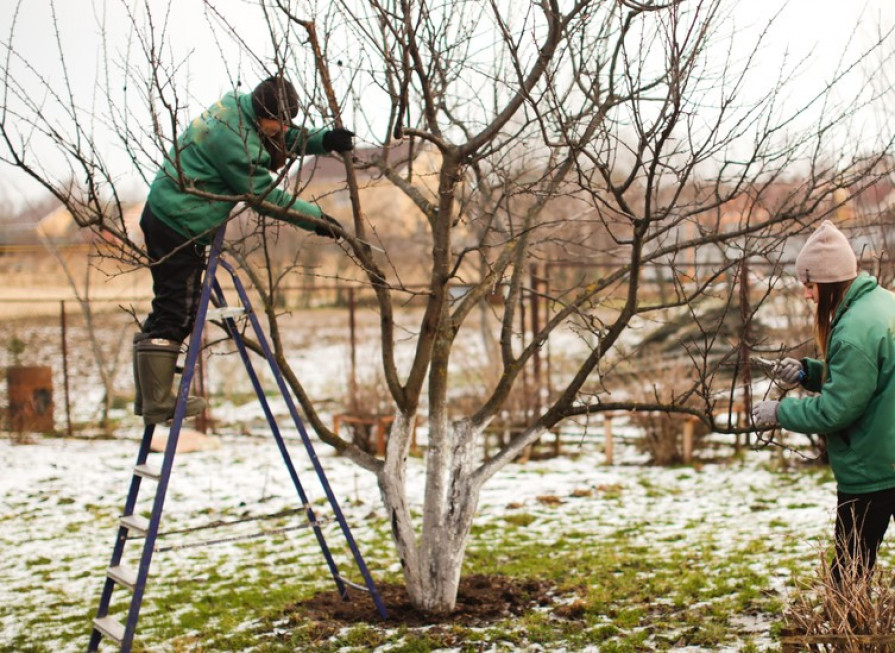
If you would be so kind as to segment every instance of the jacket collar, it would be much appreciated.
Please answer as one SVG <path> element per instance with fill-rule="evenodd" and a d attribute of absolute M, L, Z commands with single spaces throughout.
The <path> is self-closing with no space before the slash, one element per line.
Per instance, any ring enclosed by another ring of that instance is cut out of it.
<path fill-rule="evenodd" d="M 237 94 L 237 103 L 240 109 L 246 116 L 252 124 L 257 124 L 257 119 L 252 102 L 252 97 L 250 93 L 246 93 L 244 94 Z"/>
<path fill-rule="evenodd" d="M 850 307 L 853 302 L 875 289 L 878 284 L 877 279 L 866 273 L 861 273 L 852 283 L 845 295 L 837 310 L 833 320 L 833 325 L 841 318 Z"/>

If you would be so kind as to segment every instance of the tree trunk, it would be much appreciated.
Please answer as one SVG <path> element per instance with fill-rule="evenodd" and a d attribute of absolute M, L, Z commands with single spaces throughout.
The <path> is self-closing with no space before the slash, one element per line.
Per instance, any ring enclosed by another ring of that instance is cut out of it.
<path fill-rule="evenodd" d="M 390 450 L 378 482 L 388 511 L 394 539 L 402 567 L 409 599 L 415 608 L 436 614 L 448 614 L 455 609 L 463 559 L 472 522 L 477 506 L 481 484 L 471 472 L 475 465 L 475 442 L 480 430 L 474 429 L 465 419 L 452 427 L 450 440 L 456 444 L 445 451 L 434 450 L 430 443 L 447 440 L 436 433 L 429 438 L 427 485 L 424 500 L 422 534 L 418 539 L 408 507 L 405 461 L 406 457 Z M 389 444 L 409 436 L 413 421 L 398 417 L 393 425 Z M 446 457 L 450 457 L 446 475 L 438 475 L 444 482 L 432 484 L 432 465 L 443 465 Z M 439 431 L 444 426 L 432 425 L 431 431 Z"/>

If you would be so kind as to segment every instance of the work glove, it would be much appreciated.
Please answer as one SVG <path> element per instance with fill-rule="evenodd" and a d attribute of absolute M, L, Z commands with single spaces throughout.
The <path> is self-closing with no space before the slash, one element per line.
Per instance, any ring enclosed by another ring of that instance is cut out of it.
<path fill-rule="evenodd" d="M 794 386 L 801 382 L 805 375 L 801 361 L 793 358 L 787 357 L 778 362 L 775 372 L 776 378 L 786 385 Z"/>
<path fill-rule="evenodd" d="M 752 408 L 752 419 L 756 426 L 763 427 L 770 427 L 778 425 L 777 412 L 780 401 L 773 400 L 757 401 Z"/>
<path fill-rule="evenodd" d="M 352 138 L 354 133 L 346 129 L 340 128 L 336 128 L 325 132 L 323 136 L 322 143 L 324 149 L 330 152 L 334 151 L 339 152 L 345 152 L 353 150 L 354 147 Z"/>
<path fill-rule="evenodd" d="M 314 233 L 320 236 L 333 239 L 338 241 L 341 237 L 340 234 L 332 228 L 335 227 L 341 229 L 341 224 L 334 218 L 324 213 L 319 218 L 328 224 L 322 224 L 315 226 Z"/>

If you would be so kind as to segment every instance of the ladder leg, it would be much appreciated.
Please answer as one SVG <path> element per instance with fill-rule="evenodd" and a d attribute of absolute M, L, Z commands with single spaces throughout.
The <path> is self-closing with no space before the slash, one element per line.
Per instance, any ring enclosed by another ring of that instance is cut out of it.
<path fill-rule="evenodd" d="M 187 400 L 201 350 L 202 334 L 223 241 L 225 228 L 221 227 L 215 236 L 204 278 L 193 329 L 177 396 L 174 414 L 166 445 L 151 516 L 146 534 L 125 630 L 125 641 L 129 647 L 134 636 L 160 524 L 179 437 L 185 417 Z"/>
<path fill-rule="evenodd" d="M 185 416 L 187 399 L 201 347 L 201 336 L 223 240 L 225 228 L 221 227 L 215 236 L 204 279 L 195 321 L 166 446 L 161 470 L 157 473 L 145 466 L 155 425 L 147 425 L 141 444 L 131 485 L 104 587 L 88 650 L 96 651 L 102 637 L 106 636 L 119 643 L 121 653 L 130 653 L 159 528 L 179 435 Z M 108 615 L 112 592 L 116 584 L 124 586 L 132 591 L 126 622 L 123 626 Z M 157 484 L 151 515 L 148 521 L 134 514 L 142 478 L 152 478 Z M 144 539 L 138 570 L 134 573 L 123 568 L 120 564 L 128 534 L 142 535 Z"/>
<path fill-rule="evenodd" d="M 107 617 L 111 601 L 112 594 L 116 584 L 114 579 L 107 574 L 104 584 L 91 635 L 88 651 L 97 651 L 103 632 L 95 625 Z M 120 523 L 108 569 L 114 569 L 119 567 L 130 528 L 124 523 Z M 136 505 L 142 478 L 139 474 L 133 474 L 122 514 L 122 516 L 132 515 Z M 146 425 L 136 460 L 135 469 L 146 464 L 147 460 L 155 425 Z"/>
<path fill-rule="evenodd" d="M 221 260 L 221 265 L 230 275 L 241 301 L 246 308 L 247 315 L 284 399 L 323 489 L 363 578 L 380 615 L 383 619 L 387 618 L 387 611 L 363 558 L 358 548 L 331 487 L 308 434 L 299 415 L 291 394 L 256 316 L 251 309 L 250 301 L 243 285 L 230 264 Z M 291 474 L 295 472 L 281 437 L 277 441 Z M 341 594 L 343 585 L 341 579 L 337 577 L 336 582 Z"/>
<path fill-rule="evenodd" d="M 230 334 L 234 341 L 272 432 L 293 484 L 303 505 L 308 521 L 312 528 L 338 590 L 341 596 L 347 600 L 348 596 L 346 587 L 341 578 L 337 567 L 299 477 L 295 469 L 276 420 L 250 358 L 245 343 L 232 317 L 224 320 Z M 219 285 L 215 284 L 215 293 L 219 306 L 226 306 L 226 301 Z M 263 333 L 256 332 L 256 337 L 263 338 Z M 248 314 L 251 306 L 245 305 Z"/>

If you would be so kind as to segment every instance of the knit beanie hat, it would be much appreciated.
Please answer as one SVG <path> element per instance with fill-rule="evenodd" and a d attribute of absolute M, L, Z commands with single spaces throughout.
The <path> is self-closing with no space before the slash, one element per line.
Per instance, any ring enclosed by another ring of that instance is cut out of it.
<path fill-rule="evenodd" d="M 271 76 L 258 84 L 252 92 L 252 105 L 257 118 L 270 118 L 287 122 L 296 117 L 299 109 L 298 95 L 293 85 L 283 77 Z"/>
<path fill-rule="evenodd" d="M 828 283 L 852 280 L 857 277 L 857 262 L 856 257 L 846 237 L 835 226 L 831 221 L 825 220 L 808 239 L 796 259 L 796 271 L 799 278 L 803 283 Z"/>

